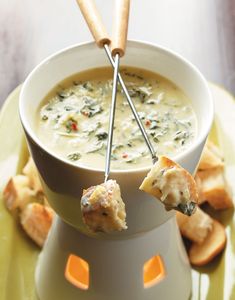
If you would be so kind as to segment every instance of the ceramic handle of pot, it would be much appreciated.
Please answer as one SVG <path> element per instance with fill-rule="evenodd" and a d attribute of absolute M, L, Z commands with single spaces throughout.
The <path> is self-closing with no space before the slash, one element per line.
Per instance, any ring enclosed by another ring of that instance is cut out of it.
<path fill-rule="evenodd" d="M 114 19 L 113 30 L 111 46 L 112 55 L 114 56 L 118 53 L 122 57 L 125 53 L 126 43 L 128 27 L 129 13 L 130 4 L 130 0 L 115 0 L 115 15 Z"/>
<path fill-rule="evenodd" d="M 76 0 L 85 20 L 86 20 L 88 26 L 96 42 L 96 43 L 99 47 L 103 47 L 105 44 L 109 45 L 110 43 L 110 39 L 103 24 L 100 14 L 99 14 L 95 4 L 93 0 Z"/>

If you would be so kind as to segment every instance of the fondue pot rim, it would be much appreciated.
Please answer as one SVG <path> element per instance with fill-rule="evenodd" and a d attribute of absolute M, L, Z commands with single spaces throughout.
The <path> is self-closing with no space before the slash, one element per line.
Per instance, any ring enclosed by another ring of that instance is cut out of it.
<path fill-rule="evenodd" d="M 31 78 L 46 64 L 67 52 L 75 50 L 85 46 L 89 47 L 93 46 L 96 47 L 95 43 L 90 41 L 77 44 L 70 46 L 58 51 L 46 58 L 33 69 L 28 76 L 23 84 L 20 94 L 19 107 L 20 118 L 25 131 L 35 143 L 49 155 L 63 163 L 73 167 L 79 169 L 87 170 L 93 172 L 104 172 L 104 168 L 93 168 L 88 166 L 80 165 L 75 164 L 61 157 L 51 150 L 44 144 L 41 141 L 37 136 L 34 131 L 29 124 L 25 110 L 25 104 L 24 99 L 25 95 L 25 91 L 30 83 Z M 153 43 L 140 40 L 128 40 L 127 46 L 144 47 L 151 48 L 157 51 L 165 54 L 187 66 L 187 68 L 191 69 L 201 81 L 207 94 L 207 98 L 208 111 L 207 120 L 203 130 L 199 135 L 197 134 L 193 142 L 189 145 L 187 149 L 183 150 L 182 152 L 175 155 L 172 155 L 172 159 L 176 161 L 180 161 L 183 157 L 188 155 L 194 151 L 206 138 L 213 122 L 214 110 L 212 97 L 207 82 L 199 70 L 190 62 L 179 54 L 162 46 L 157 45 Z M 151 164 L 145 167 L 139 167 L 131 169 L 111 169 L 111 174 L 118 174 L 146 172 L 151 168 Z M 54 87 L 53 85 L 51 89 Z"/>

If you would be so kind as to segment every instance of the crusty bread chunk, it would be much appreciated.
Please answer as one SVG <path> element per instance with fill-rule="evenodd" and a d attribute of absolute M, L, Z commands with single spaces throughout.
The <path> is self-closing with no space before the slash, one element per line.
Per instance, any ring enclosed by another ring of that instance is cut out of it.
<path fill-rule="evenodd" d="M 145 178 L 140 187 L 140 189 L 153 196 L 160 200 L 165 206 L 166 210 L 176 209 L 187 215 L 192 215 L 195 210 L 196 203 L 198 202 L 198 195 L 195 181 L 191 174 L 179 165 L 168 158 L 164 156 L 159 156 L 158 160 L 151 169 Z"/>
<path fill-rule="evenodd" d="M 209 233 L 212 229 L 213 225 L 213 220 L 209 215 L 204 212 L 198 207 L 197 206 L 196 212 L 191 216 L 190 217 L 183 214 L 179 212 L 176 214 L 178 226 L 179 226 L 181 234 L 192 241 L 200 244 L 204 242 Z"/>
<path fill-rule="evenodd" d="M 203 150 L 201 158 L 199 163 L 198 170 L 204 170 L 212 168 L 223 168 L 224 166 L 224 160 L 222 155 L 218 147 L 214 144 L 208 140 Z"/>
<path fill-rule="evenodd" d="M 51 225 L 54 214 L 53 210 L 49 207 L 46 199 L 43 193 L 40 181 L 36 167 L 31 157 L 29 159 L 23 170 L 23 175 L 17 175 L 11 178 L 8 182 L 3 192 L 3 197 L 7 208 L 11 211 L 15 211 L 19 213 L 20 221 L 24 229 L 29 236 L 40 246 L 42 246 L 46 238 Z M 37 203 L 44 203 L 44 205 Z"/>
<path fill-rule="evenodd" d="M 24 209 L 21 214 L 21 218 L 20 219 L 22 226 L 28 235 L 41 247 L 42 247 L 46 239 L 52 223 L 54 215 L 54 211 L 49 207 L 46 207 L 38 203 L 29 203 Z"/>
<path fill-rule="evenodd" d="M 91 187 L 83 191 L 83 195 L 81 199 L 81 207 L 83 218 L 84 223 L 94 232 L 104 232 L 109 233 L 115 231 L 119 231 L 127 229 L 126 223 L 125 219 L 126 219 L 125 205 L 121 197 L 120 188 L 115 180 L 108 180 L 108 181 L 99 185 Z"/>
<path fill-rule="evenodd" d="M 226 244 L 226 235 L 225 231 L 224 226 L 214 219 L 212 229 L 202 244 L 193 243 L 189 251 L 189 257 L 191 264 L 195 265 L 196 266 L 202 266 L 208 263 L 224 249 Z"/>
<path fill-rule="evenodd" d="M 201 181 L 201 190 L 203 197 L 213 208 L 218 209 L 225 209 L 233 207 L 233 201 L 231 197 L 231 193 L 223 173 L 223 169 L 219 168 L 213 168 L 206 170 L 197 172 L 197 175 L 200 177 Z"/>
<path fill-rule="evenodd" d="M 23 169 L 22 173 L 28 177 L 29 179 L 29 184 L 30 186 L 36 193 L 44 191 L 42 189 L 42 187 L 41 182 L 39 176 L 38 171 L 32 158 L 33 157 L 29 157 L 29 159 L 27 163 Z"/>
<path fill-rule="evenodd" d="M 7 208 L 11 211 L 13 211 L 18 208 L 21 210 L 30 202 L 35 195 L 35 191 L 32 190 L 29 186 L 29 180 L 27 176 L 21 175 L 16 175 L 9 180 L 3 192 L 3 197 Z"/>

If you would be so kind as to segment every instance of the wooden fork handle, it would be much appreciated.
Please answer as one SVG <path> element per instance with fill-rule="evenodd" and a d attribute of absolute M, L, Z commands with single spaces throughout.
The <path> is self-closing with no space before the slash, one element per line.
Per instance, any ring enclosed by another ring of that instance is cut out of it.
<path fill-rule="evenodd" d="M 115 0 L 115 14 L 113 26 L 113 32 L 112 37 L 111 48 L 112 54 L 113 56 L 118 53 L 122 57 L 125 53 L 126 43 L 128 27 L 129 12 L 130 4 L 130 0 Z"/>
<path fill-rule="evenodd" d="M 76 0 L 79 6 L 84 18 L 85 19 L 90 30 L 96 42 L 96 43 L 99 47 L 103 47 L 105 43 L 106 44 L 110 45 L 110 39 L 103 24 L 100 14 L 99 14 L 95 4 L 93 0 Z"/>

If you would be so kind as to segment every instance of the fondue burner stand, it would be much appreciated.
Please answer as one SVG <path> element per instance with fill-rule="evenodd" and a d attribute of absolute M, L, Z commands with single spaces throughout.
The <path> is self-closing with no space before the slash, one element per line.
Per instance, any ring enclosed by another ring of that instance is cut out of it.
<path fill-rule="evenodd" d="M 191 288 L 191 272 L 187 257 L 177 225 L 174 213 L 167 213 L 161 204 L 150 198 L 137 190 L 136 193 L 142 195 L 142 200 L 139 197 L 126 201 L 128 230 L 113 235 L 103 234 L 90 234 L 83 224 L 79 229 L 70 225 L 57 215 L 55 219 L 47 240 L 39 258 L 36 270 L 36 289 L 40 300 L 76 300 L 154 300 L 158 299 L 165 300 L 177 299 L 184 300 L 189 299 Z M 147 229 L 153 221 L 159 223 L 155 228 Z M 46 193 L 54 203 L 52 195 L 46 188 Z M 133 214 L 130 209 L 135 201 L 135 208 Z M 68 206 L 71 201 L 70 197 L 64 202 Z M 144 207 L 146 199 L 149 203 L 146 208 Z M 80 201 L 76 198 L 76 202 L 80 205 Z M 61 197 L 56 201 L 61 202 Z"/>

